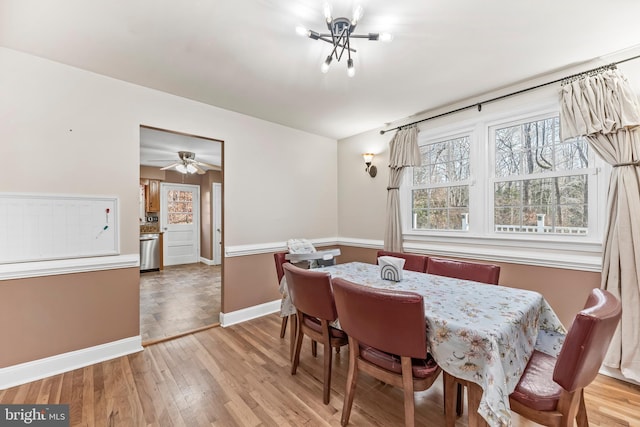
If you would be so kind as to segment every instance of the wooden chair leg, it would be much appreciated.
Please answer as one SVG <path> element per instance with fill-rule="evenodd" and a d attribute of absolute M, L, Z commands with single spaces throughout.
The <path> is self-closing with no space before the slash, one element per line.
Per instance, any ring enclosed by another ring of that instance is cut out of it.
<path fill-rule="evenodd" d="M 354 398 L 358 374 L 356 355 L 358 351 L 358 345 L 349 337 L 349 362 L 344 401 L 341 422 L 341 426 L 345 426 L 349 423 L 350 414 Z"/>
<path fill-rule="evenodd" d="M 561 422 L 557 425 L 560 427 L 574 427 L 574 421 L 579 419 L 580 410 L 582 405 L 581 402 L 583 399 L 583 390 L 581 389 L 572 392 L 563 392 L 558 402 L 556 410 L 562 414 Z M 586 414 L 586 408 L 585 410 L 585 416 Z"/>
<path fill-rule="evenodd" d="M 284 338 L 288 321 L 289 317 L 290 316 L 284 316 L 286 317 L 282 317 L 281 328 L 280 334 L 280 338 Z"/>
<path fill-rule="evenodd" d="M 584 390 L 580 390 L 580 397 L 578 411 L 576 417 L 577 427 L 587 427 L 589 426 L 585 403 L 584 398 Z"/>
<path fill-rule="evenodd" d="M 330 400 L 331 379 L 332 361 L 332 348 L 330 344 L 329 339 L 323 344 L 324 350 L 324 374 L 323 397 L 323 403 L 328 404 Z"/>
<path fill-rule="evenodd" d="M 304 334 L 301 328 L 302 327 L 298 327 L 296 333 L 296 339 L 294 353 L 292 363 L 291 374 L 294 375 L 296 374 L 298 364 L 299 364 L 300 353 Z"/>
<path fill-rule="evenodd" d="M 295 314 L 294 314 L 289 317 L 291 317 L 290 334 L 290 360 L 294 361 L 293 360 L 295 349 L 295 345 L 298 327 L 297 315 Z"/>
<path fill-rule="evenodd" d="M 415 427 L 415 408 L 413 384 L 412 362 L 410 357 L 401 356 L 402 374 L 402 378 L 404 395 L 405 425 L 407 427 Z"/>

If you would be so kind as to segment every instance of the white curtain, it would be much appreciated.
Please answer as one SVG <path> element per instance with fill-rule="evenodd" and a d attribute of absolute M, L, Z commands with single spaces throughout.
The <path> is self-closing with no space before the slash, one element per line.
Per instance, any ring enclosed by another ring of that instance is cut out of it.
<path fill-rule="evenodd" d="M 613 167 L 609 185 L 607 209 L 608 221 L 604 239 L 601 287 L 608 290 L 621 299 L 623 307 L 622 319 L 604 362 L 606 366 L 620 369 L 623 376 L 640 382 L 640 139 L 640 107 L 637 99 L 624 76 L 616 69 L 610 68 L 594 75 L 589 75 L 563 85 L 561 92 L 561 110 L 562 138 L 584 135 L 594 151 Z"/>
<path fill-rule="evenodd" d="M 398 131 L 394 136 L 390 143 L 390 164 L 389 183 L 387 189 L 387 218 L 384 239 L 384 249 L 388 251 L 402 252 L 403 247 L 402 242 L 402 231 L 399 194 L 399 188 L 404 167 L 421 165 L 421 157 L 417 141 L 418 129 L 414 126 Z"/>

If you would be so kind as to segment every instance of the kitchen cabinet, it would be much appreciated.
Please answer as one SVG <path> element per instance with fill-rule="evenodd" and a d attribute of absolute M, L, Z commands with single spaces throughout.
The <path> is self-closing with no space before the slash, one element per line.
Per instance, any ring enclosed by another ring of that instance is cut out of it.
<path fill-rule="evenodd" d="M 149 179 L 147 184 L 145 188 L 146 189 L 145 193 L 146 205 L 146 212 L 160 212 L 160 180 Z"/>

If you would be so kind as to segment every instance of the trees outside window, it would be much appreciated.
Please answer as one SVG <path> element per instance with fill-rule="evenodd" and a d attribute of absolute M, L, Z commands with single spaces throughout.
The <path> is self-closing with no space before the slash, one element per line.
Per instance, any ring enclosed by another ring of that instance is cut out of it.
<path fill-rule="evenodd" d="M 561 141 L 559 116 L 556 112 L 543 115 L 531 116 L 514 121 L 505 120 L 491 125 L 479 123 L 468 132 L 453 131 L 438 138 L 429 138 L 428 134 L 420 133 L 419 142 L 423 166 L 413 168 L 405 181 L 405 229 L 410 233 L 429 233 L 464 232 L 475 235 L 507 237 L 514 234 L 544 236 L 587 236 L 594 228 L 590 227 L 591 215 L 595 212 L 592 199 L 597 176 L 588 144 L 582 137 Z"/>
<path fill-rule="evenodd" d="M 589 176 L 586 172 L 589 167 L 589 155 L 587 142 L 581 137 L 561 142 L 559 117 L 555 116 L 538 120 L 522 122 L 503 127 L 499 126 L 490 129 L 491 142 L 495 151 L 494 179 L 493 192 L 494 196 L 493 211 L 494 230 L 498 233 L 511 232 L 565 234 L 586 234 L 588 230 Z"/>
<path fill-rule="evenodd" d="M 422 166 L 413 168 L 412 209 L 412 228 L 420 230 L 464 230 L 468 228 L 467 219 L 469 207 L 470 149 L 470 137 L 466 135 L 421 145 L 420 149 L 422 156 Z"/>

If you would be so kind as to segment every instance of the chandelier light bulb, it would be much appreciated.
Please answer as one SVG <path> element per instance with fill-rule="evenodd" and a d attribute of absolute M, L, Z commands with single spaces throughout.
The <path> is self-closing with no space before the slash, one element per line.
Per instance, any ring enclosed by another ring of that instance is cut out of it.
<path fill-rule="evenodd" d="M 359 5 L 354 8 L 353 13 L 352 21 L 352 25 L 356 25 L 362 17 L 363 15 L 363 9 L 361 5 Z"/>
<path fill-rule="evenodd" d="M 328 55 L 326 59 L 321 66 L 321 69 L 322 73 L 327 73 L 329 69 L 330 65 L 332 61 L 332 57 Z"/>
<path fill-rule="evenodd" d="M 309 36 L 309 30 L 301 26 L 297 26 L 296 29 L 296 33 L 301 36 Z"/>
<path fill-rule="evenodd" d="M 393 38 L 393 36 L 389 33 L 384 33 L 384 32 L 379 34 L 379 40 L 385 42 L 390 42 Z"/>
<path fill-rule="evenodd" d="M 352 78 L 355 74 L 355 69 L 352 57 L 357 51 L 352 46 L 351 40 L 356 39 L 367 39 L 371 41 L 376 41 L 380 40 L 387 41 L 391 40 L 391 35 L 387 33 L 378 33 L 358 34 L 354 33 L 357 24 L 363 16 L 363 8 L 360 4 L 353 8 L 352 18 L 340 17 L 333 18 L 331 4 L 324 0 L 323 9 L 324 16 L 328 32 L 320 32 L 300 27 L 296 28 L 297 33 L 301 35 L 305 35 L 313 40 L 320 40 L 329 44 L 333 47 L 329 54 L 321 65 L 320 69 L 323 73 L 327 73 L 330 67 L 333 57 L 339 63 L 343 57 L 348 57 L 347 64 L 347 75 Z"/>
<path fill-rule="evenodd" d="M 332 20 L 332 8 L 330 4 L 329 3 L 325 3 L 323 9 L 323 13 L 327 23 L 330 23 Z"/>
<path fill-rule="evenodd" d="M 349 58 L 347 63 L 348 65 L 347 70 L 347 74 L 349 77 L 353 77 L 355 74 L 355 70 L 353 62 L 353 59 Z"/>

